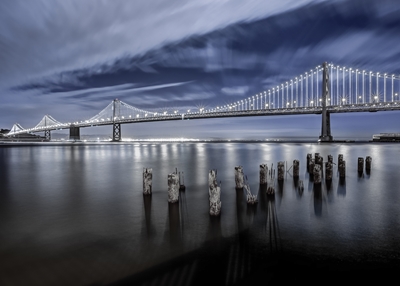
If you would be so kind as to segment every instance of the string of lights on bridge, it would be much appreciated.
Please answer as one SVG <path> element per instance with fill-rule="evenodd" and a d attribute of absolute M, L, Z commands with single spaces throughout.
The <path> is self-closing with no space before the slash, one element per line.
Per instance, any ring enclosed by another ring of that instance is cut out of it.
<path fill-rule="evenodd" d="M 328 64 L 330 76 L 330 83 L 331 98 L 327 98 L 327 105 L 336 105 L 340 106 L 356 104 L 371 103 L 393 102 L 399 100 L 400 81 L 400 77 L 393 74 L 375 72 L 354 68 L 330 64 Z M 207 110 L 205 112 L 253 110 L 281 108 L 308 107 L 321 106 L 322 80 L 322 65 L 317 67 L 272 88 L 268 89 L 249 97 Z M 383 91 L 379 90 L 383 85 Z"/>

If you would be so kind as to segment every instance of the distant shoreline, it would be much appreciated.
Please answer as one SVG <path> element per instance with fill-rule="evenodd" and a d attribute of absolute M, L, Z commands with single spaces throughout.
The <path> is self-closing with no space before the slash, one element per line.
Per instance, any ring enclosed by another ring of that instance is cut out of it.
<path fill-rule="evenodd" d="M 62 146 L 85 145 L 107 145 L 130 144 L 140 144 L 181 143 L 269 143 L 278 144 L 282 143 L 286 144 L 290 143 L 297 144 L 336 144 L 338 143 L 343 144 L 347 143 L 352 144 L 360 144 L 371 143 L 375 144 L 390 143 L 400 143 L 398 142 L 380 142 L 369 140 L 335 140 L 331 142 L 321 142 L 310 140 L 291 140 L 285 139 L 257 140 L 188 140 L 166 140 L 154 141 L 150 139 L 148 140 L 135 140 L 115 142 L 109 141 L 84 140 L 70 141 L 19 141 L 21 142 L 13 141 L 0 141 L 0 147 L 25 146 Z"/>

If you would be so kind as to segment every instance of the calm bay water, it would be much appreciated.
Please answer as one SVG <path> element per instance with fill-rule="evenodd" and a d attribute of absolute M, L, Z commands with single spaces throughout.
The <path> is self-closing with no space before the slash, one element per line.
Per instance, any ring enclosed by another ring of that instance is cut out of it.
<path fill-rule="evenodd" d="M 157 278 L 157 265 L 164 265 L 159 272 L 172 285 L 193 283 L 196 275 L 204 269 L 200 257 L 209 251 L 221 250 L 221 281 L 226 285 L 241 281 L 254 271 L 262 271 L 260 261 L 266 265 L 281 254 L 315 266 L 319 263 L 347 267 L 361 264 L 399 269 L 400 261 L 400 149 L 398 144 L 389 144 L 231 143 L 149 143 L 83 144 L 0 147 L 0 285 L 90 285 L 111 283 L 144 271 Z M 323 182 L 321 191 L 315 191 L 306 171 L 306 154 L 319 152 L 326 162 L 328 154 L 332 154 L 336 164 L 338 154 L 343 154 L 347 164 L 345 183 L 340 185 L 336 165 L 330 190 Z M 300 159 L 300 180 L 304 180 L 304 192 L 296 190 L 290 170 L 286 175 L 282 188 L 272 197 L 267 197 L 259 184 L 259 165 L 263 163 L 276 166 L 278 161 L 286 161 L 290 168 L 294 159 Z M 220 218 L 211 218 L 208 213 L 208 173 L 210 169 L 218 169 L 218 179 L 222 184 L 221 192 L 222 210 Z M 176 169 L 184 172 L 186 191 L 181 192 L 179 204 L 167 204 L 167 175 Z M 243 191 L 235 190 L 234 169 L 238 165 L 242 165 L 252 191 L 260 196 L 256 206 L 248 206 Z M 142 170 L 145 166 L 153 168 L 153 194 L 149 197 L 142 196 Z M 357 175 L 357 157 L 373 157 L 371 174 Z M 177 264 L 180 256 L 185 262 L 177 275 L 165 265 Z"/>

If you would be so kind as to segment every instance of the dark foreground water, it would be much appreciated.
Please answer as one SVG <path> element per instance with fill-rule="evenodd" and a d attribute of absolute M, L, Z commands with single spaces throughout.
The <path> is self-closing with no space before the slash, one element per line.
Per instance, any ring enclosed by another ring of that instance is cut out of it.
<path fill-rule="evenodd" d="M 133 144 L 97 144 L 0 147 L 0 285 L 174 285 L 217 284 L 221 285 L 246 284 L 260 281 L 275 284 L 286 282 L 345 282 L 349 279 L 368 281 L 371 277 L 383 281 L 395 277 L 400 269 L 400 146 L 396 144 L 362 144 L 190 143 L 159 143 Z M 335 165 L 333 182 L 328 190 L 323 181 L 321 190 L 315 190 L 306 171 L 306 154 L 319 152 L 326 162 L 328 154 L 332 154 L 336 164 L 338 154 L 342 153 L 347 164 L 346 181 L 340 185 Z M 286 176 L 282 188 L 272 197 L 266 197 L 265 190 L 259 186 L 259 165 L 264 163 L 275 166 L 278 161 L 287 161 L 290 168 L 293 159 L 300 159 L 300 180 L 304 180 L 304 192 L 296 190 L 290 170 Z M 218 180 L 222 181 L 222 212 L 219 218 L 209 217 L 208 188 L 208 173 L 210 169 L 218 169 Z M 186 191 L 181 193 L 179 204 L 169 204 L 167 200 L 167 175 L 176 169 L 184 172 Z M 242 165 L 253 193 L 258 193 L 259 201 L 255 206 L 247 205 L 243 191 L 235 189 L 234 170 L 235 165 Z M 153 196 L 142 196 L 142 167 L 153 167 Z M 357 157 L 373 157 L 371 174 L 357 175 Z"/>

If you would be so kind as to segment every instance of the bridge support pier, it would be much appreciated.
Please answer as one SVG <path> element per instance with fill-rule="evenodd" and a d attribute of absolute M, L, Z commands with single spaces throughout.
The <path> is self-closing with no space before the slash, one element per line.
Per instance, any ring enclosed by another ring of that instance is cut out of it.
<path fill-rule="evenodd" d="M 112 141 L 117 142 L 121 141 L 121 124 L 119 123 L 114 123 L 113 126 L 113 136 Z"/>
<path fill-rule="evenodd" d="M 333 141 L 333 138 L 331 134 L 330 121 L 330 114 L 327 110 L 326 107 L 328 99 L 330 99 L 330 89 L 329 69 L 328 65 L 325 61 L 323 64 L 323 70 L 322 101 L 322 121 L 321 134 L 319 137 L 319 141 L 322 142 L 329 142 Z"/>
<path fill-rule="evenodd" d="M 79 127 L 71 126 L 70 129 L 69 139 L 72 140 L 80 140 L 80 129 Z"/>
<path fill-rule="evenodd" d="M 46 140 L 46 141 L 50 141 L 51 139 L 51 134 L 50 130 L 45 130 L 45 135 L 44 133 Z"/>

